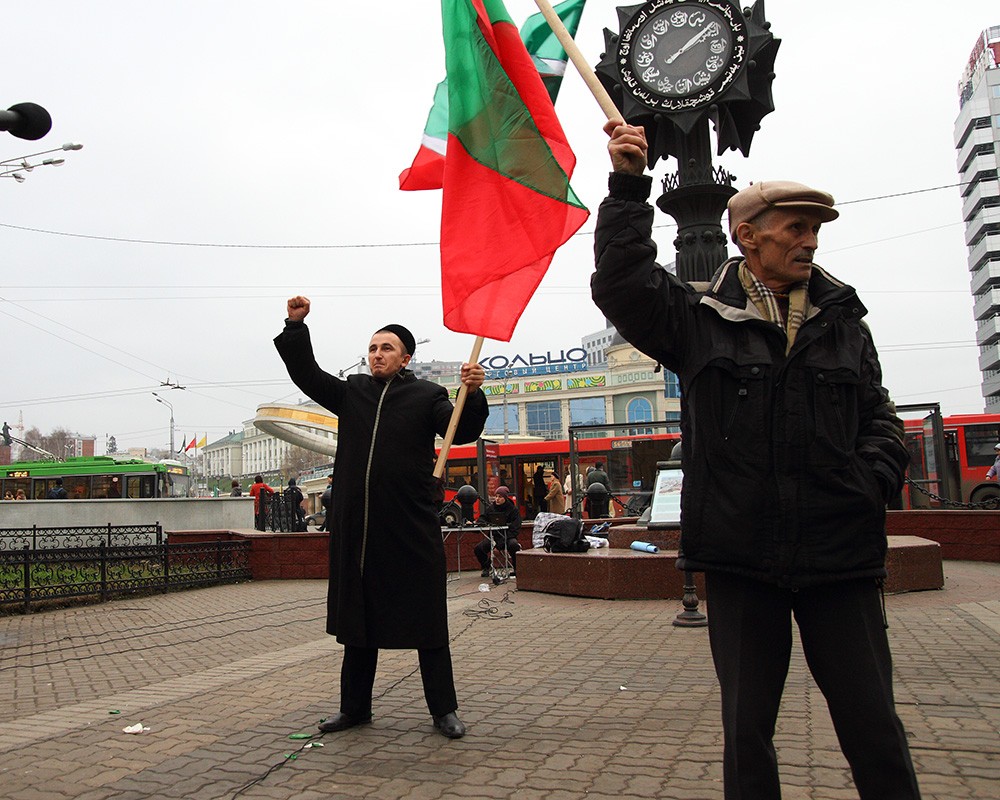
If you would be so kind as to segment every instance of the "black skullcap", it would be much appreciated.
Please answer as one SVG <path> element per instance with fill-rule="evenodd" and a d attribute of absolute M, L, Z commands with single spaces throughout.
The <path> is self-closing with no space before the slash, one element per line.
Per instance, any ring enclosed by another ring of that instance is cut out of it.
<path fill-rule="evenodd" d="M 391 324 L 382 327 L 375 332 L 385 331 L 395 334 L 400 340 L 403 345 L 405 351 L 411 356 L 415 353 L 416 342 L 414 336 L 408 329 L 401 325 L 395 324 Z"/>

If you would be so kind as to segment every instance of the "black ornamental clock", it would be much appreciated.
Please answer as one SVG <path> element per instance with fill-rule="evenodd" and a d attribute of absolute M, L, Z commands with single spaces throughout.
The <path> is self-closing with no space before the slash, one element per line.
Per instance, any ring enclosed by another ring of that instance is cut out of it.
<path fill-rule="evenodd" d="M 646 126 L 650 167 L 659 158 L 680 154 L 679 139 L 688 134 L 707 116 L 715 123 L 720 152 L 738 148 L 746 155 L 761 118 L 774 109 L 770 91 L 774 60 L 779 43 L 770 33 L 770 24 L 764 21 L 763 0 L 744 12 L 734 0 L 651 0 L 640 5 L 619 8 L 620 34 L 605 30 L 606 52 L 595 70 L 628 122 Z"/>
<path fill-rule="evenodd" d="M 746 25 L 739 10 L 726 2 L 688 1 L 660 5 L 656 13 L 639 13 L 629 22 L 619 39 L 618 52 L 623 88 L 640 103 L 657 110 L 680 111 L 697 108 L 712 102 L 731 85 L 746 60 Z"/>

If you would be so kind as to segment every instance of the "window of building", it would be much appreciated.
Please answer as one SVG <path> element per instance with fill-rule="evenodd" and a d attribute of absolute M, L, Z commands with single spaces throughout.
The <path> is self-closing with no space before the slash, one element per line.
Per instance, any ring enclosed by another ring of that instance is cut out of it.
<path fill-rule="evenodd" d="M 992 95 L 993 97 L 1000 98 L 1000 85 L 996 85 L 992 87 Z"/>
<path fill-rule="evenodd" d="M 647 422 L 652 421 L 653 417 L 652 405 L 646 398 L 636 397 L 629 401 L 626 407 L 626 415 L 628 423 L 637 422 Z M 654 433 L 651 428 L 636 428 L 629 431 L 630 435 L 646 435 Z"/>
<path fill-rule="evenodd" d="M 664 386 L 665 396 L 668 398 L 678 398 L 681 396 L 680 389 L 679 380 L 676 374 L 666 370 L 664 370 Z"/>
<path fill-rule="evenodd" d="M 646 398 L 638 397 L 630 400 L 626 408 L 627 422 L 648 422 L 653 420 L 652 404 Z"/>
<path fill-rule="evenodd" d="M 604 424 L 606 420 L 606 405 L 604 399 L 599 397 L 581 398 L 571 399 L 569 403 L 570 425 L 585 425 Z"/>
<path fill-rule="evenodd" d="M 560 401 L 544 401 L 525 404 L 527 429 L 527 434 L 549 438 L 560 438 L 562 434 L 562 426 Z"/>
<path fill-rule="evenodd" d="M 504 406 L 501 404 L 490 406 L 488 419 L 485 426 L 485 433 L 490 435 L 503 434 L 504 430 Z M 518 434 L 519 430 L 519 409 L 517 405 L 513 403 L 508 403 L 506 408 L 507 426 L 508 433 Z"/>

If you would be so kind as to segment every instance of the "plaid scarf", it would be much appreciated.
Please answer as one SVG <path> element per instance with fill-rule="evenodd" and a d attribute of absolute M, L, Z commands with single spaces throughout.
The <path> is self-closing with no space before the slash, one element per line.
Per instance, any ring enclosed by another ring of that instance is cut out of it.
<path fill-rule="evenodd" d="M 776 324 L 785 331 L 787 339 L 785 354 L 789 353 L 794 343 L 797 333 L 806 317 L 810 307 L 808 292 L 808 282 L 801 282 L 793 285 L 787 295 L 776 294 L 757 279 L 747 266 L 746 262 L 742 261 L 739 266 L 738 273 L 740 281 L 748 297 L 764 319 Z M 783 312 L 781 300 L 787 299 L 787 313 Z"/>

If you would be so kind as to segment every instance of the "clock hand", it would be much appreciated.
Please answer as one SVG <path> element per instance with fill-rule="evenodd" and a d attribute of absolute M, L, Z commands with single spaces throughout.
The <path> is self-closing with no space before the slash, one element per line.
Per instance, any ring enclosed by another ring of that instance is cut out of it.
<path fill-rule="evenodd" d="M 710 24 L 697 33 L 689 40 L 675 53 L 666 59 L 666 63 L 667 65 L 671 64 L 679 57 L 704 38 L 712 27 Z"/>

